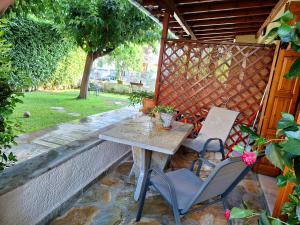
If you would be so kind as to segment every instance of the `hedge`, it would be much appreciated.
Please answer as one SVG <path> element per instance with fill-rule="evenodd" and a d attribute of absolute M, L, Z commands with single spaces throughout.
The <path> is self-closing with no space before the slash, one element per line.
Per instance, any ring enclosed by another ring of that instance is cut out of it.
<path fill-rule="evenodd" d="M 53 24 L 47 21 L 39 20 L 32 18 L 12 18 L 9 23 L 9 32 L 6 36 L 6 38 L 12 45 L 12 65 L 15 70 L 12 74 L 13 83 L 20 88 L 36 88 L 39 86 L 47 83 L 56 70 L 59 62 L 63 60 L 68 53 L 75 48 L 74 42 L 66 38 L 55 28 Z"/>

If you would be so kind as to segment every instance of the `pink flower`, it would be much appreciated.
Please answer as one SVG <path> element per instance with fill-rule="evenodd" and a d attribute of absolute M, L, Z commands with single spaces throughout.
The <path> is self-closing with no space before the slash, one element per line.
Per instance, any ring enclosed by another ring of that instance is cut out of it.
<path fill-rule="evenodd" d="M 224 216 L 228 222 L 229 218 L 230 220 L 230 210 L 228 209 L 226 209 L 224 215 Z"/>
<path fill-rule="evenodd" d="M 256 161 L 257 157 L 256 153 L 252 152 L 245 151 L 241 156 L 240 156 L 242 160 L 245 164 L 249 166 L 253 165 Z"/>

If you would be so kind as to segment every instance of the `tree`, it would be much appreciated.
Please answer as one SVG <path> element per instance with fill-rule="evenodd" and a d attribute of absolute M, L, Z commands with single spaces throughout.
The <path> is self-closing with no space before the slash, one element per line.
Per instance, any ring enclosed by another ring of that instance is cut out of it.
<path fill-rule="evenodd" d="M 129 71 L 142 72 L 143 68 L 144 58 L 144 50 L 142 45 L 130 44 L 128 45 L 121 45 L 112 52 L 108 58 L 109 63 L 113 63 L 114 64 L 119 75 L 119 77 L 123 77 L 121 76 L 126 72 L 124 71 Z"/>
<path fill-rule="evenodd" d="M 92 64 L 97 57 L 101 57 L 110 53 L 115 50 L 118 46 L 130 43 L 142 43 L 155 41 L 159 39 L 159 28 L 151 19 L 141 12 L 127 0 L 96 0 L 92 1 L 88 0 L 68 0 L 64 2 L 64 8 L 66 9 L 64 21 L 66 29 L 72 37 L 73 36 L 79 46 L 81 46 L 87 53 L 86 61 L 82 79 L 79 98 L 83 99 L 87 98 L 89 76 Z"/>

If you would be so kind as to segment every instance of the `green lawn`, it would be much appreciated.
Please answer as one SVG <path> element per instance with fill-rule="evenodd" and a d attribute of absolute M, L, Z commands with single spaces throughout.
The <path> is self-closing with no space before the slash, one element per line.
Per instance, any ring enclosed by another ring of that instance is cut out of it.
<path fill-rule="evenodd" d="M 79 93 L 76 89 L 71 91 L 51 92 L 38 92 L 26 93 L 23 99 L 23 104 L 18 104 L 12 117 L 20 121 L 22 125 L 22 133 L 27 133 L 45 128 L 51 127 L 57 124 L 85 117 L 89 115 L 95 114 L 123 107 L 128 104 L 128 96 L 115 94 L 101 93 L 100 96 L 95 96 L 91 94 L 87 100 L 80 100 L 76 99 Z M 57 110 L 51 109 L 51 107 L 63 107 L 66 112 L 58 112 Z M 23 118 L 23 114 L 26 110 L 31 114 L 30 118 Z M 81 115 L 73 116 L 69 115 L 68 113 L 77 113 Z"/>

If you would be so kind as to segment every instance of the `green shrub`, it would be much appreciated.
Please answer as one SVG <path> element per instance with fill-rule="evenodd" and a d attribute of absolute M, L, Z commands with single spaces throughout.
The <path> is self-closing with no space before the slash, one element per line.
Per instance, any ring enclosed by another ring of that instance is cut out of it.
<path fill-rule="evenodd" d="M 76 48 L 67 55 L 64 58 L 64 59 L 59 62 L 55 71 L 50 77 L 48 81 L 44 86 L 45 89 L 67 89 L 74 88 L 78 87 L 81 79 L 84 68 L 86 57 L 86 53 L 80 48 Z"/>
<path fill-rule="evenodd" d="M 104 92 L 120 94 L 129 94 L 131 91 L 130 85 L 123 84 L 111 83 L 106 82 L 99 85 L 101 85 L 101 90 Z"/>
<path fill-rule="evenodd" d="M 13 18 L 9 23 L 9 33 L 5 36 L 13 46 L 12 49 L 12 65 L 15 69 L 12 75 L 12 80 L 15 85 L 20 88 L 36 88 L 41 85 L 47 83 L 51 76 L 55 71 L 59 62 L 64 59 L 64 58 L 75 46 L 73 42 L 63 37 L 63 35 L 59 33 L 52 23 L 46 21 L 29 18 Z"/>
<path fill-rule="evenodd" d="M 8 150 L 12 144 L 16 144 L 14 140 L 16 136 L 14 132 L 17 124 L 9 119 L 9 117 L 12 113 L 17 103 L 21 101 L 18 98 L 18 94 L 15 93 L 13 87 L 10 83 L 10 75 L 13 70 L 11 63 L 11 44 L 5 40 L 4 35 L 7 31 L 7 20 L 3 18 L 0 18 L 0 25 L 1 29 L 0 36 L 0 94 L 0 171 L 13 164 L 16 160 L 15 156 L 11 151 L 9 154 Z"/>

